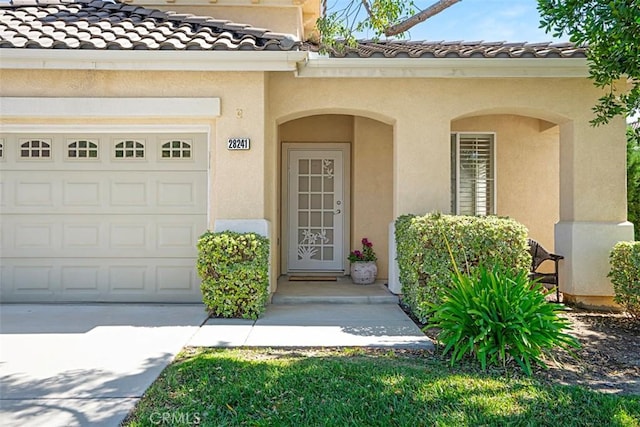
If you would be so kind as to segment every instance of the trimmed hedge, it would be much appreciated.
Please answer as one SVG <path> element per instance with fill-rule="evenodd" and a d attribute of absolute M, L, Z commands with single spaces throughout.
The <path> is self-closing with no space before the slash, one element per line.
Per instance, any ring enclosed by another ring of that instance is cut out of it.
<path fill-rule="evenodd" d="M 531 263 L 527 240 L 528 231 L 525 226 L 512 219 L 489 216 L 485 217 L 455 216 L 436 213 L 423 216 L 405 215 L 398 218 L 395 224 L 395 232 L 400 279 L 404 301 L 419 320 L 426 322 L 429 311 L 429 304 L 440 304 L 440 289 L 451 287 L 453 268 L 446 241 L 450 246 L 455 260 L 462 273 L 472 273 L 481 264 L 491 269 L 496 265 L 514 276 L 523 271 L 529 271 Z"/>
<path fill-rule="evenodd" d="M 197 245 L 199 254 L 197 262 L 197 270 L 202 279 L 201 288 L 204 303 L 211 314 L 218 317 L 225 317 L 257 319 L 264 311 L 269 293 L 269 239 L 254 233 L 239 233 L 228 231 L 215 233 L 207 232 L 200 237 Z"/>
<path fill-rule="evenodd" d="M 627 132 L 627 192 L 628 220 L 634 224 L 635 228 L 635 240 L 640 240 L 640 128 L 634 129 L 628 125 Z"/>
<path fill-rule="evenodd" d="M 608 275 L 611 279 L 614 289 L 614 301 L 619 304 L 631 315 L 635 317 L 640 317 L 640 242 L 618 242 L 613 248 L 609 257 L 611 269 Z"/>

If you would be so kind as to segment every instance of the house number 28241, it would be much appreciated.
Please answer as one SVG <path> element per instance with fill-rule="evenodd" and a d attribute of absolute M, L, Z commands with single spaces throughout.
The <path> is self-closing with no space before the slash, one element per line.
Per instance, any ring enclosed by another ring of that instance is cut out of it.
<path fill-rule="evenodd" d="M 229 138 L 228 141 L 228 150 L 249 150 L 250 148 L 250 139 L 248 138 Z"/>

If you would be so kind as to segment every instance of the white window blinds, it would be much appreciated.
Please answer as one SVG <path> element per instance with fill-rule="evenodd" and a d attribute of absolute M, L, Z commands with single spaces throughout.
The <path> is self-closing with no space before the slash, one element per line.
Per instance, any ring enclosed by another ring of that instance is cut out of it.
<path fill-rule="evenodd" d="M 458 133 L 452 135 L 451 141 L 452 145 L 452 207 L 454 212 L 460 215 L 486 215 L 495 214 L 495 143 L 493 134 L 474 134 Z"/>

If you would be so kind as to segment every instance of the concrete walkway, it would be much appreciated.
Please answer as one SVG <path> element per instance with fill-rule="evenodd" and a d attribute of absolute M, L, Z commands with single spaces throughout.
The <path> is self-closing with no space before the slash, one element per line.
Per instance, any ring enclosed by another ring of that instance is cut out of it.
<path fill-rule="evenodd" d="M 264 315 L 258 321 L 235 319 L 209 319 L 187 344 L 191 346 L 226 347 L 305 347 L 358 346 L 433 349 L 432 343 L 396 304 L 295 304 L 269 305 Z"/>
<path fill-rule="evenodd" d="M 398 297 L 389 292 L 383 282 L 367 285 L 353 285 L 349 278 L 341 277 L 332 282 L 297 281 L 292 283 L 284 276 L 279 279 L 277 291 L 263 316 L 256 321 L 237 319 L 209 319 L 187 344 L 191 346 L 224 347 L 332 347 L 359 346 L 433 349 L 433 343 L 400 308 Z"/>
<path fill-rule="evenodd" d="M 269 305 L 264 315 L 257 321 L 233 319 L 208 319 L 203 305 L 77 304 L 36 305 L 0 305 L 0 426 L 118 426 L 151 384 L 184 346 L 234 347 L 239 346 L 272 347 L 290 347 L 365 346 L 430 349 L 434 346 L 397 305 L 397 299 L 376 298 L 387 288 L 341 289 L 342 295 L 337 295 L 327 287 L 324 291 L 332 304 L 316 296 L 305 301 L 305 294 L 318 284 L 296 285 L 293 294 L 282 300 L 289 302 Z M 363 292 L 362 299 L 353 299 L 349 292 Z"/>

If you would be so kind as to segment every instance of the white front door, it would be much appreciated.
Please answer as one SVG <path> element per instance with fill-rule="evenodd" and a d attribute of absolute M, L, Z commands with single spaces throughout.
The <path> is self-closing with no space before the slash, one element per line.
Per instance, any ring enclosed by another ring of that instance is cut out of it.
<path fill-rule="evenodd" d="M 344 247 L 346 226 L 345 180 L 348 163 L 348 146 L 332 149 L 288 149 L 288 216 L 289 220 L 288 235 L 288 271 L 343 271 L 345 258 Z"/>

